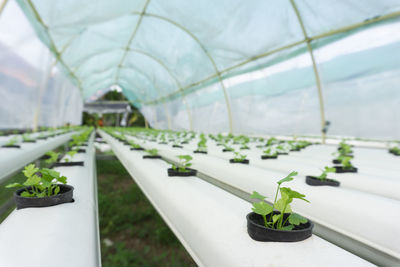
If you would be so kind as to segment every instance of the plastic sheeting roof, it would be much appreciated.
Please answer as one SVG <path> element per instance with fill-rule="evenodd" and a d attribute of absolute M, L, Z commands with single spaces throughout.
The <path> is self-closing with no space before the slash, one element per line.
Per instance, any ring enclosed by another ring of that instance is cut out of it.
<path fill-rule="evenodd" d="M 272 133 L 320 134 L 326 120 L 332 121 L 331 134 L 339 134 L 385 138 L 399 136 L 399 129 L 383 126 L 379 129 L 363 122 L 367 118 L 360 118 L 359 114 L 365 114 L 371 121 L 379 123 L 384 118 L 393 122 L 399 122 L 397 115 L 371 109 L 371 100 L 378 106 L 395 107 L 399 101 L 393 103 L 394 84 L 398 83 L 399 56 L 393 53 L 399 49 L 399 40 L 396 36 L 400 13 L 400 2 L 396 0 L 347 0 L 335 1 L 301 0 L 285 0 L 281 1 L 263 0 L 244 1 L 240 0 L 198 1 L 176 0 L 118 0 L 112 1 L 100 0 L 70 1 L 50 0 L 17 0 L 42 41 L 49 47 L 56 57 L 60 66 L 82 92 L 85 99 L 90 99 L 99 90 L 118 84 L 129 100 L 139 107 L 153 126 L 161 128 L 178 128 L 210 130 L 257 131 Z M 346 108 L 350 106 L 357 111 L 352 116 Z M 386 91 L 376 93 L 383 86 Z M 366 31 L 368 36 L 361 35 Z"/>

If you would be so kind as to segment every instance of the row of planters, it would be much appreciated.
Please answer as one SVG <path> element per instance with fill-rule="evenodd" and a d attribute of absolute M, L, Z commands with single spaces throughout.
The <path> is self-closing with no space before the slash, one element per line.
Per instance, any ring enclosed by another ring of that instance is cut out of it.
<path fill-rule="evenodd" d="M 86 151 L 80 147 L 87 147 L 87 141 L 93 129 L 90 128 L 85 130 L 80 134 L 74 135 L 68 145 L 67 151 L 63 154 L 55 151 L 50 151 L 45 154 L 45 162 L 49 166 L 46 168 L 40 168 L 34 164 L 30 164 L 24 167 L 22 172 L 26 178 L 25 183 L 13 183 L 6 185 L 6 188 L 18 188 L 14 193 L 14 198 L 17 208 L 20 209 L 34 207 L 46 207 L 73 202 L 73 187 L 67 184 L 67 177 L 63 176 L 52 168 L 62 166 L 83 166 L 83 162 L 73 162 L 72 159 L 76 153 L 85 153 Z M 61 162 L 61 157 L 64 160 Z"/>
<path fill-rule="evenodd" d="M 237 163 L 246 164 L 250 162 L 246 155 L 242 154 L 241 151 L 237 151 L 227 144 L 239 144 L 241 148 L 249 147 L 247 143 L 252 142 L 259 143 L 256 147 L 265 149 L 261 158 L 264 159 L 277 159 L 279 155 L 286 155 L 292 151 L 300 151 L 312 144 L 306 141 L 281 141 L 275 138 L 270 138 L 266 140 L 262 138 L 250 138 L 242 135 L 238 136 L 217 134 L 219 135 L 208 135 L 209 139 L 214 140 L 219 146 L 223 146 L 223 152 L 233 152 L 234 156 L 228 161 L 233 164 Z M 351 145 L 347 144 L 345 139 L 339 144 L 338 151 L 333 154 L 336 157 L 332 160 L 335 165 L 330 167 L 326 165 L 319 176 L 307 176 L 305 181 L 308 185 L 315 186 L 319 186 L 323 185 L 330 186 L 339 186 L 340 182 L 336 180 L 328 178 L 328 173 L 338 173 L 357 172 L 357 168 L 352 165 L 351 161 L 354 157 Z M 157 142 L 161 144 L 167 139 L 174 143 L 173 147 L 181 147 L 176 144 L 174 137 L 178 139 L 185 138 L 190 141 L 194 139 L 196 135 L 192 133 L 177 133 L 169 132 L 167 133 L 154 130 L 150 131 L 136 129 L 132 131 L 125 129 L 118 132 L 110 129 L 108 132 L 118 139 L 126 142 L 125 134 L 134 136 L 146 142 Z M 207 138 L 205 134 L 201 133 L 198 137 L 197 149 L 192 152 L 196 153 L 207 154 Z"/>
<path fill-rule="evenodd" d="M 272 205 L 265 201 L 266 197 L 254 191 L 250 198 L 254 199 L 252 212 L 246 216 L 248 233 L 251 238 L 257 241 L 270 242 L 293 242 L 305 240 L 312 235 L 313 223 L 306 218 L 292 211 L 290 204 L 295 199 L 299 199 L 308 202 L 304 195 L 287 187 L 281 187 L 282 184 L 293 180 L 298 173 L 292 171 L 288 176 L 282 179 L 277 182 L 277 188 Z M 171 168 L 168 168 L 167 172 L 169 177 L 176 176 L 185 177 L 192 176 L 196 176 L 197 170 L 189 168 L 192 166 L 191 160 L 194 159 L 189 155 L 177 155 L 178 160 L 177 164 L 172 164 Z M 116 138 L 121 142 L 127 139 L 119 134 L 107 128 L 106 132 Z M 200 142 L 205 139 L 200 138 Z M 240 161 L 243 159 L 238 156 Z M 153 153 L 157 153 L 156 149 Z M 277 197 L 280 193 L 280 198 Z"/>
<path fill-rule="evenodd" d="M 65 129 L 64 127 L 58 130 L 54 129 L 53 129 L 46 132 L 40 132 L 40 134 L 34 137 L 31 133 L 26 133 L 20 136 L 14 136 L 8 140 L 7 144 L 2 145 L 2 148 L 21 148 L 20 142 L 21 143 L 36 143 L 38 139 L 39 140 L 46 140 L 46 139 L 55 137 L 69 132 L 73 130 L 74 129 L 70 128 Z"/>
<path fill-rule="evenodd" d="M 262 138 L 248 137 L 243 135 L 237 136 L 233 136 L 232 134 L 224 135 L 220 134 L 216 135 L 208 135 L 209 139 L 215 141 L 217 146 L 222 146 L 222 152 L 234 152 L 234 157 L 228 162 L 235 163 L 249 164 L 249 160 L 247 158 L 241 151 L 250 149 L 249 143 L 256 143 L 256 148 L 263 148 L 263 154 L 261 155 L 261 159 L 277 159 L 279 155 L 287 155 L 292 151 L 300 151 L 312 144 L 306 141 L 278 141 L 277 139 L 273 138 L 266 140 Z M 128 143 L 124 134 L 131 135 L 148 142 L 156 142 L 159 144 L 168 144 L 168 142 L 172 142 L 172 148 L 183 148 L 183 145 L 188 144 L 196 137 L 196 134 L 192 132 L 167 132 L 154 130 L 150 131 L 146 130 L 141 131 L 136 129 L 133 132 L 126 129 L 120 129 L 119 133 L 111 130 L 108 133 L 122 142 Z M 208 154 L 207 142 L 207 138 L 205 134 L 202 133 L 197 135 L 198 139 L 197 148 L 192 152 L 202 154 Z M 239 151 L 235 151 L 232 145 L 239 145 Z"/>

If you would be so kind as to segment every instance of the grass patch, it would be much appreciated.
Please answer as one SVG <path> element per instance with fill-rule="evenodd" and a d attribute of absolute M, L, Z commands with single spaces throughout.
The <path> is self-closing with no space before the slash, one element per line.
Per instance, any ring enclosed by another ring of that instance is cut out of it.
<path fill-rule="evenodd" d="M 190 256 L 158 214 L 144 195 L 118 160 L 97 160 L 98 190 L 99 206 L 100 228 L 102 251 L 102 263 L 104 267 L 161 266 L 196 266 Z"/>

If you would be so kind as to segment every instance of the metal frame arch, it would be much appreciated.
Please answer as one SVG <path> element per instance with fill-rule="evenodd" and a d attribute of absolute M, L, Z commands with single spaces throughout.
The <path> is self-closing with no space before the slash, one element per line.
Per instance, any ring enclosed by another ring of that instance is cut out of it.
<path fill-rule="evenodd" d="M 163 16 L 157 15 L 155 14 L 142 12 L 142 13 L 137 12 L 133 12 L 130 14 L 150 17 L 162 20 L 180 29 L 190 36 L 200 47 L 208 58 L 212 65 L 216 74 L 218 77 L 224 96 L 227 109 L 228 117 L 229 128 L 229 132 L 232 133 L 233 131 L 232 116 L 230 102 L 224 83 L 219 70 L 213 58 L 207 50 L 201 41 L 189 30 L 183 26 L 176 22 L 170 19 Z"/>

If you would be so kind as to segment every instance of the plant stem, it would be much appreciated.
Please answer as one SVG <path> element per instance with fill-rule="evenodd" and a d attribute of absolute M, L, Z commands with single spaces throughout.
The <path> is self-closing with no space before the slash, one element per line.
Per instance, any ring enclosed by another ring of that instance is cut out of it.
<path fill-rule="evenodd" d="M 266 215 L 262 215 L 264 221 L 265 227 L 269 228 L 268 227 L 268 223 L 266 219 Z"/>
<path fill-rule="evenodd" d="M 279 184 L 278 186 L 275 197 L 274 202 L 272 208 L 272 215 L 270 217 L 270 223 L 272 220 L 274 208 L 274 204 L 275 205 L 278 193 L 280 186 Z"/>

